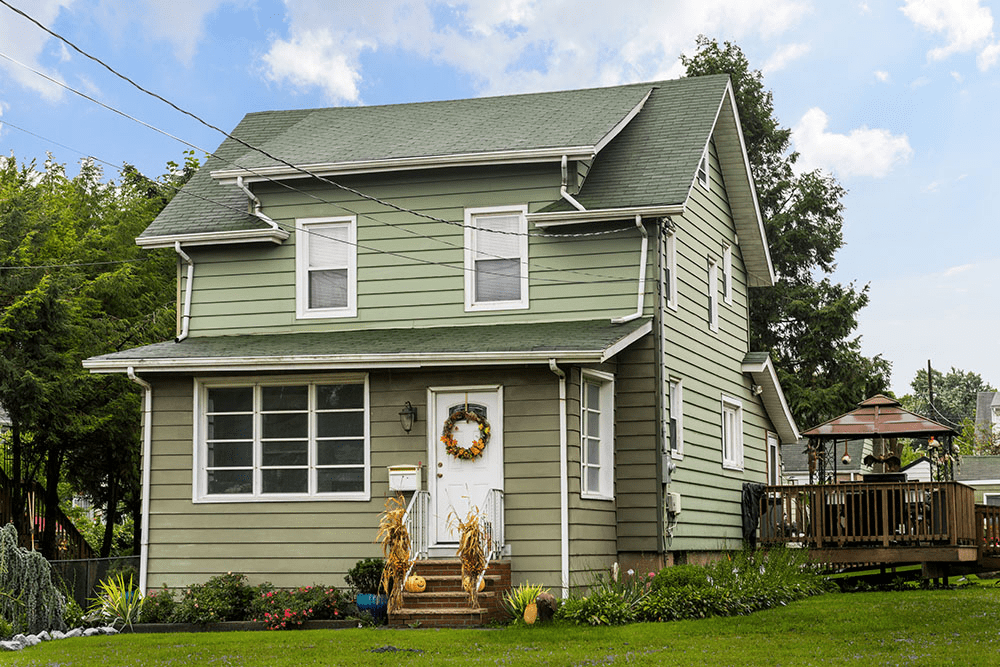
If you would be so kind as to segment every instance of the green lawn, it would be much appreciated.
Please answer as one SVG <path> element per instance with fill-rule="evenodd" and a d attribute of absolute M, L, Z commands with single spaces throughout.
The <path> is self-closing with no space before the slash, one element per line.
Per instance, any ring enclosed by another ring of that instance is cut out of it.
<path fill-rule="evenodd" d="M 371 665 L 593 665 L 616 664 L 655 665 L 832 665 L 855 664 L 898 665 L 990 665 L 1000 660 L 1000 587 L 981 587 L 950 591 L 911 591 L 892 593 L 830 594 L 750 616 L 608 628 L 565 626 L 471 630 L 404 630 L 370 629 L 237 633 L 148 634 L 73 639 L 39 645 L 17 654 L 0 654 L 0 664 L 63 666 L 187 665 L 230 666 Z"/>

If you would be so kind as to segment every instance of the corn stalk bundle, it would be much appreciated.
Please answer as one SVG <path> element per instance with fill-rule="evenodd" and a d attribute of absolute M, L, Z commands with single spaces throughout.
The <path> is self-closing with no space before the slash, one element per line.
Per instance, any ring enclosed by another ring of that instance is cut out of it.
<path fill-rule="evenodd" d="M 470 605 L 474 608 L 479 608 L 478 595 L 479 591 L 478 587 L 480 575 L 487 569 L 486 551 L 491 547 L 491 539 L 482 529 L 481 513 L 479 507 L 471 507 L 464 521 L 452 510 L 449 518 L 451 523 L 456 526 L 460 534 L 459 548 L 456 554 L 460 559 L 462 567 L 462 586 L 469 596 Z"/>
<path fill-rule="evenodd" d="M 385 509 L 380 518 L 378 534 L 375 540 L 381 542 L 385 563 L 380 586 L 388 594 L 388 610 L 392 612 L 402 607 L 402 594 L 405 576 L 410 567 L 410 538 L 404 520 L 406 508 L 404 499 L 401 495 L 397 497 L 391 497 L 386 500 Z"/>

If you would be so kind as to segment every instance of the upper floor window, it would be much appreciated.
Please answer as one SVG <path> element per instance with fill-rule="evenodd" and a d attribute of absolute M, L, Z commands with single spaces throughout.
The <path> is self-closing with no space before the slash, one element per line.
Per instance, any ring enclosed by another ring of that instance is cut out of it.
<path fill-rule="evenodd" d="M 719 311 L 718 298 L 719 294 L 718 277 L 718 261 L 715 259 L 709 259 L 707 276 L 708 290 L 708 323 L 711 331 L 717 332 L 719 328 Z"/>
<path fill-rule="evenodd" d="M 722 433 L 722 464 L 724 468 L 742 470 L 744 465 L 742 404 L 738 400 L 723 396 L 721 401 Z"/>
<path fill-rule="evenodd" d="M 708 147 L 706 146 L 698 165 L 697 174 L 697 183 L 707 190 L 710 190 L 709 159 Z"/>
<path fill-rule="evenodd" d="M 732 245 L 726 244 L 723 249 L 723 294 L 724 302 L 728 305 L 732 305 L 733 301 L 733 285 L 732 262 Z"/>
<path fill-rule="evenodd" d="M 676 310 L 678 306 L 678 289 L 676 239 L 676 233 L 668 229 L 663 237 L 664 249 L 663 247 L 664 257 L 664 295 L 667 307 Z"/>
<path fill-rule="evenodd" d="M 297 314 L 300 318 L 340 317 L 354 317 L 357 313 L 357 272 L 356 217 L 346 217 L 298 219 L 296 227 L 296 292 Z"/>
<path fill-rule="evenodd" d="M 613 499 L 614 437 L 613 421 L 614 417 L 614 390 L 613 375 L 586 370 L 582 372 L 581 391 L 581 495 L 585 497 L 604 499 Z"/>
<path fill-rule="evenodd" d="M 669 427 L 670 449 L 672 454 L 677 457 L 682 457 L 684 446 L 683 411 L 683 387 L 681 379 L 670 378 L 669 383 Z"/>
<path fill-rule="evenodd" d="M 528 248 L 526 206 L 465 209 L 465 307 L 466 311 L 513 309 L 528 308 Z"/>
<path fill-rule="evenodd" d="M 198 384 L 196 500 L 268 500 L 321 498 L 367 500 L 369 496 L 368 390 L 364 376 L 306 383 L 279 379 L 255 383 L 207 381 Z"/>

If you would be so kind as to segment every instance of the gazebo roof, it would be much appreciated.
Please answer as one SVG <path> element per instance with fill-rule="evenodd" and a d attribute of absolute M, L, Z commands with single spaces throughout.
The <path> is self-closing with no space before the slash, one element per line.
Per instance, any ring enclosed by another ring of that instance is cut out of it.
<path fill-rule="evenodd" d="M 898 401 L 883 395 L 879 394 L 860 403 L 857 409 L 807 430 L 802 433 L 804 437 L 824 439 L 883 438 L 908 437 L 922 437 L 957 435 L 956 431 L 944 425 L 904 409 Z"/>

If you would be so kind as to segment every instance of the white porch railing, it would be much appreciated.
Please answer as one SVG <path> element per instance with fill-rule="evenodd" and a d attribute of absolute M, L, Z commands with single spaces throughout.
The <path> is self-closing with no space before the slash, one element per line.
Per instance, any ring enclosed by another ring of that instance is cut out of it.
<path fill-rule="evenodd" d="M 431 499 L 429 491 L 419 490 L 414 493 L 404 515 L 403 521 L 410 538 L 410 554 L 411 564 L 406 576 L 410 575 L 416 560 L 427 558 L 430 543 L 431 527 Z"/>
<path fill-rule="evenodd" d="M 505 544 L 504 529 L 504 491 L 497 489 L 491 489 L 488 493 L 482 509 L 480 523 L 483 542 L 483 550 L 486 556 L 486 564 L 477 581 L 477 587 L 483 582 L 491 560 L 501 556 Z"/>

